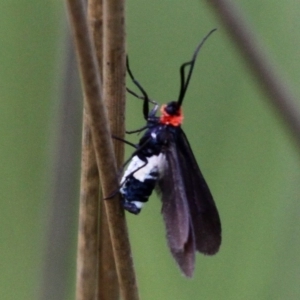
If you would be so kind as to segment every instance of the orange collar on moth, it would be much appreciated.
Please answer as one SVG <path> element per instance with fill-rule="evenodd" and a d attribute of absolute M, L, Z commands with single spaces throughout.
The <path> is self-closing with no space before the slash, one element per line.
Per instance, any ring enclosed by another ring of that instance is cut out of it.
<path fill-rule="evenodd" d="M 161 123 L 165 125 L 171 125 L 176 127 L 181 125 L 183 121 L 183 116 L 181 107 L 180 109 L 179 109 L 176 115 L 172 115 L 168 114 L 165 110 L 166 105 L 162 105 L 161 109 L 159 110 L 161 111 L 160 122 Z"/>

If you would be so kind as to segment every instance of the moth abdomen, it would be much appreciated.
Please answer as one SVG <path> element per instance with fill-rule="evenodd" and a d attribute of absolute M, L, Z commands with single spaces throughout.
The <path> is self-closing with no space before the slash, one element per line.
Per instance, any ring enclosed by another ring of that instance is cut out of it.
<path fill-rule="evenodd" d="M 123 207 L 128 211 L 135 214 L 139 213 L 145 202 L 147 202 L 154 189 L 158 179 L 160 175 L 159 168 L 159 155 L 154 155 L 150 157 L 143 157 L 143 159 L 137 156 L 134 156 L 123 176 L 121 183 L 120 193 L 121 193 L 123 200 Z"/>

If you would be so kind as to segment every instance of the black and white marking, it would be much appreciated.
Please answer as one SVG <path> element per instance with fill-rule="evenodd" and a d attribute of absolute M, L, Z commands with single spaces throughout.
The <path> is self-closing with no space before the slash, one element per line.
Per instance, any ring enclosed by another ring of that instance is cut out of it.
<path fill-rule="evenodd" d="M 165 159 L 163 154 L 159 153 L 158 155 L 146 156 L 143 157 L 143 160 L 139 157 L 144 154 L 138 154 L 140 155 L 135 155 L 132 159 L 122 178 L 120 192 L 123 197 L 123 207 L 131 213 L 138 214 L 143 206 L 144 203 L 148 201 L 149 196 L 151 195 L 154 188 L 158 179 L 163 173 L 163 164 Z"/>

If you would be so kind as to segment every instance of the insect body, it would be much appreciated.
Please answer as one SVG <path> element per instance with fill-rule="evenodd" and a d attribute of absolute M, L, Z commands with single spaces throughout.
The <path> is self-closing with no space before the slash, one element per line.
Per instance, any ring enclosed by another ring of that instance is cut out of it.
<path fill-rule="evenodd" d="M 162 199 L 162 212 L 166 227 L 168 244 L 172 254 L 185 276 L 191 277 L 194 271 L 195 257 L 196 250 L 204 254 L 211 255 L 218 251 L 221 243 L 221 227 L 219 215 L 210 191 L 198 166 L 188 141 L 181 127 L 183 117 L 181 105 L 189 83 L 198 52 L 206 39 L 215 30 L 212 30 L 197 47 L 191 61 L 184 63 L 180 68 L 181 86 L 178 101 L 172 101 L 161 107 L 161 117 L 156 117 L 157 105 L 149 112 L 149 102 L 153 102 L 139 83 L 133 76 L 127 59 L 127 69 L 131 78 L 144 96 L 139 96 L 130 90 L 127 90 L 135 96 L 144 100 L 143 113 L 148 125 L 138 131 L 146 130 L 138 144 L 127 169 L 122 178 L 120 191 L 122 195 L 124 208 L 135 215 L 139 213 L 143 205 L 156 187 Z M 186 76 L 185 71 L 189 68 Z"/>
<path fill-rule="evenodd" d="M 144 202 L 148 201 L 148 199 L 155 187 L 157 181 L 159 177 L 162 173 L 162 169 L 164 158 L 163 153 L 156 153 L 151 151 L 150 144 L 146 150 L 138 154 L 133 157 L 129 166 L 125 172 L 122 179 L 121 183 L 122 187 L 121 187 L 120 191 L 123 196 L 123 207 L 128 211 L 135 214 L 139 213 L 142 207 Z"/>

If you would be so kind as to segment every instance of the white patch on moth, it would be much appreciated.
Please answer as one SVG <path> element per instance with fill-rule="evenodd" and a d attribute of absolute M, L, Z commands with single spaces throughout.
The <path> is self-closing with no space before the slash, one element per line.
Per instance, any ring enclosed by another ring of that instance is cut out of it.
<path fill-rule="evenodd" d="M 151 136 L 153 139 L 156 139 L 157 135 L 154 131 L 153 133 L 152 131 Z"/>
<path fill-rule="evenodd" d="M 161 153 L 158 155 L 154 155 L 150 157 L 146 157 L 147 161 L 146 165 L 145 166 L 145 162 L 138 158 L 138 156 L 134 156 L 130 162 L 121 180 L 121 184 L 123 183 L 127 176 L 132 174 L 132 176 L 141 182 L 143 182 L 147 179 L 157 179 L 150 175 L 150 173 L 154 172 L 158 172 L 158 176 L 160 176 L 160 174 L 163 170 L 163 167 L 165 159 L 165 155 Z M 142 166 L 144 166 L 140 169 L 138 169 Z"/>
<path fill-rule="evenodd" d="M 131 201 L 131 203 L 132 203 L 139 209 L 141 209 L 143 207 L 144 203 L 139 201 Z"/>

